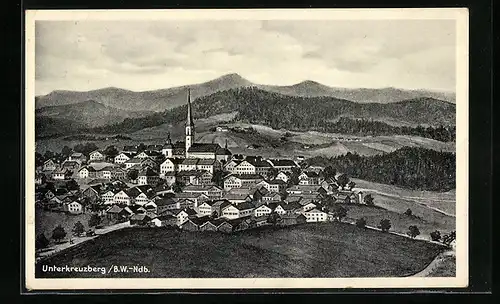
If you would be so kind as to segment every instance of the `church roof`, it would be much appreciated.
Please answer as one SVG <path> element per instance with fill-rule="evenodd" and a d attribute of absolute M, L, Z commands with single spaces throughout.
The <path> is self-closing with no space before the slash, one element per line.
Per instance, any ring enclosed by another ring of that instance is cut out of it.
<path fill-rule="evenodd" d="M 207 143 L 193 143 L 193 145 L 189 148 L 188 152 L 203 152 L 216 153 L 219 148 L 220 150 L 220 146 L 219 144 Z"/>

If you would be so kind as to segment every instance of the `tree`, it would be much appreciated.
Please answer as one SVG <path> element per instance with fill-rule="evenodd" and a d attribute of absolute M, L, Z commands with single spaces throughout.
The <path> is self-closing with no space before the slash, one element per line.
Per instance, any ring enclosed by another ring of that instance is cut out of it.
<path fill-rule="evenodd" d="M 44 233 L 40 233 L 36 238 L 35 243 L 35 247 L 37 250 L 42 249 L 47 247 L 49 243 L 49 241 L 46 237 Z"/>
<path fill-rule="evenodd" d="M 382 230 L 382 232 L 388 232 L 392 226 L 390 220 L 386 219 L 382 219 L 379 224 L 378 228 Z"/>
<path fill-rule="evenodd" d="M 366 220 L 364 218 L 360 218 L 356 220 L 356 226 L 359 228 L 365 228 L 366 226 Z"/>
<path fill-rule="evenodd" d="M 327 166 L 323 171 L 322 173 L 324 178 L 327 179 L 331 179 L 335 180 L 335 177 L 337 173 L 336 169 L 331 166 Z"/>
<path fill-rule="evenodd" d="M 338 183 L 341 187 L 343 190 L 345 187 L 349 182 L 350 181 L 346 174 L 341 174 L 337 179 Z"/>
<path fill-rule="evenodd" d="M 373 194 L 366 194 L 368 195 L 364 196 L 363 200 L 366 205 L 374 205 L 374 199 L 372 195 Z"/>
<path fill-rule="evenodd" d="M 106 155 L 111 158 L 113 158 L 119 154 L 119 152 L 115 146 L 113 145 L 106 147 L 104 151 L 102 152 Z"/>
<path fill-rule="evenodd" d="M 456 233 L 457 232 L 453 231 L 448 234 L 443 236 L 442 241 L 445 244 L 449 246 L 456 238 Z"/>
<path fill-rule="evenodd" d="M 94 143 L 86 143 L 82 144 L 78 144 L 74 146 L 73 150 L 76 152 L 78 152 L 88 156 L 90 152 L 97 150 L 98 150 L 98 146 Z"/>
<path fill-rule="evenodd" d="M 404 215 L 408 216 L 412 216 L 412 210 L 408 208 L 404 213 Z"/>
<path fill-rule="evenodd" d="M 339 222 L 341 222 L 343 218 L 345 218 L 347 215 L 347 209 L 340 205 L 336 204 L 331 207 L 330 208 L 333 214 L 334 219 Z"/>
<path fill-rule="evenodd" d="M 54 153 L 52 151 L 48 150 L 46 150 L 44 154 L 44 158 L 45 160 L 52 159 L 54 157 Z"/>
<path fill-rule="evenodd" d="M 130 180 L 136 180 L 138 178 L 139 172 L 137 169 L 133 169 L 128 171 L 127 175 L 129 179 Z"/>
<path fill-rule="evenodd" d="M 92 214 L 88 221 L 88 226 L 90 227 L 94 227 L 100 224 L 101 222 L 101 217 L 96 214 Z"/>
<path fill-rule="evenodd" d="M 277 174 L 278 176 L 278 171 L 277 169 L 273 167 L 274 168 L 269 168 L 271 169 L 267 172 L 266 176 L 268 180 L 272 180 L 272 179 L 276 178 Z"/>
<path fill-rule="evenodd" d="M 75 235 L 79 235 L 83 233 L 84 233 L 85 230 L 83 224 L 79 221 L 77 222 L 76 222 L 73 228 L 73 230 L 72 230 Z"/>
<path fill-rule="evenodd" d="M 348 185 L 350 190 L 352 190 L 356 185 L 356 183 L 352 181 L 348 181 L 350 182 L 346 185 Z"/>
<path fill-rule="evenodd" d="M 441 239 L 441 235 L 440 231 L 436 230 L 436 231 L 430 233 L 430 236 L 433 242 L 434 241 L 439 242 Z"/>
<path fill-rule="evenodd" d="M 137 147 L 137 150 L 139 153 L 144 151 L 148 148 L 147 147 L 144 143 L 140 143 Z"/>
<path fill-rule="evenodd" d="M 181 181 L 176 179 L 175 183 L 172 185 L 172 189 L 175 193 L 179 193 L 182 192 L 183 187 L 184 189 L 185 184 Z"/>
<path fill-rule="evenodd" d="M 73 150 L 69 147 L 65 145 L 62 149 L 61 152 L 61 153 L 64 157 L 65 158 L 66 158 L 71 155 L 72 151 Z"/>
<path fill-rule="evenodd" d="M 58 242 L 66 237 L 66 233 L 67 234 L 63 227 L 60 225 L 59 225 L 53 229 L 52 235 L 52 239 L 53 239 L 57 242 Z"/>
<path fill-rule="evenodd" d="M 415 238 L 416 236 L 420 235 L 420 232 L 417 226 L 413 225 L 412 225 L 408 227 L 410 228 L 409 229 L 407 233 L 411 238 Z"/>
<path fill-rule="evenodd" d="M 224 186 L 223 185 L 223 177 L 225 176 L 225 172 L 221 170 L 215 170 L 212 177 L 212 182 L 216 185 L 220 187 Z"/>
<path fill-rule="evenodd" d="M 218 214 L 217 211 L 214 211 L 211 215 L 212 219 L 214 219 L 218 218 Z"/>
<path fill-rule="evenodd" d="M 80 190 L 80 186 L 79 185 L 74 179 L 72 179 L 66 182 L 66 188 L 70 191 L 76 190 Z"/>

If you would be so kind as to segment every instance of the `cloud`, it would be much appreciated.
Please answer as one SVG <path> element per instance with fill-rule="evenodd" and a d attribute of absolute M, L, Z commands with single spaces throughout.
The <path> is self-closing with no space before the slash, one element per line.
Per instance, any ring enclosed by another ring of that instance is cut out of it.
<path fill-rule="evenodd" d="M 415 20 L 385 21 L 227 21 L 126 21 L 36 21 L 36 94 L 45 94 L 57 89 L 84 90 L 113 86 L 134 90 L 150 90 L 206 81 L 230 72 L 238 73 L 256 83 L 286 85 L 309 79 L 333 86 L 360 87 L 392 86 L 410 88 L 454 88 L 455 66 L 454 58 L 455 46 L 455 27 L 452 21 Z"/>

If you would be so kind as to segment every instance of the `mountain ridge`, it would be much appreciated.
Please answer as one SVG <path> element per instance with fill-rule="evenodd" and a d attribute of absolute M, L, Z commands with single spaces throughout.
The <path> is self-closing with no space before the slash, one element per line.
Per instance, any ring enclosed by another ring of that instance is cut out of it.
<path fill-rule="evenodd" d="M 305 80 L 296 84 L 282 86 L 276 85 L 256 84 L 235 73 L 230 73 L 206 82 L 145 91 L 135 91 L 114 87 L 110 87 L 86 91 L 55 90 L 48 94 L 35 97 L 35 105 L 37 109 L 47 106 L 70 104 L 86 100 L 94 100 L 108 106 L 124 110 L 149 111 L 160 112 L 184 104 L 186 100 L 186 89 L 190 88 L 193 99 L 209 95 L 227 89 L 253 86 L 264 90 L 292 96 L 313 97 L 326 96 L 339 98 L 361 103 L 390 103 L 417 97 L 431 97 L 453 103 L 455 98 L 453 93 L 445 92 L 437 92 L 429 90 L 409 90 L 393 88 L 337 88 L 328 86 L 312 80 Z"/>

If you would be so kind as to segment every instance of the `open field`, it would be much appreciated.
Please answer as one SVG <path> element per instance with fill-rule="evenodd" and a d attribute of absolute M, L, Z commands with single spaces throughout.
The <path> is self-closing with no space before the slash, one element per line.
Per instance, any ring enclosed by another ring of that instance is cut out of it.
<path fill-rule="evenodd" d="M 432 208 L 437 212 L 442 211 L 442 213 L 455 216 L 456 208 L 456 194 L 455 190 L 445 192 L 427 191 L 423 191 L 406 189 L 391 185 L 376 183 L 359 179 L 351 178 L 356 184 L 357 190 L 362 190 L 365 194 L 370 193 L 375 197 L 381 198 L 378 201 L 376 198 L 376 204 L 388 209 L 397 211 L 398 212 L 404 212 L 407 208 L 411 208 L 414 211 L 424 208 L 428 210 Z M 393 201 L 401 201 L 401 204 L 394 204 Z"/>
<path fill-rule="evenodd" d="M 235 153 L 242 153 L 250 155 L 261 155 L 267 157 L 303 156 L 307 157 L 322 156 L 330 157 L 344 154 L 348 152 L 355 152 L 361 155 L 374 155 L 393 151 L 404 146 L 413 146 L 452 152 L 456 149 L 454 143 L 445 143 L 430 139 L 414 136 L 370 136 L 362 137 L 333 133 L 325 133 L 313 131 L 305 132 L 291 132 L 287 142 L 280 142 L 280 138 L 284 136 L 287 130 L 276 130 L 265 126 L 238 122 L 226 123 L 234 118 L 237 113 L 233 112 L 196 120 L 196 135 L 197 141 L 224 144 L 228 140 L 228 147 Z M 104 148 L 110 145 L 121 147 L 125 145 L 134 145 L 142 142 L 146 144 L 163 144 L 169 131 L 173 141 L 184 140 L 184 123 L 177 124 L 166 124 L 144 129 L 128 134 L 122 134 L 132 138 L 131 140 L 115 139 L 89 141 L 95 143 L 99 148 Z M 83 141 L 67 140 L 60 138 L 37 140 L 37 150 L 42 153 L 46 150 L 60 151 L 64 145 L 71 147 Z M 211 132 L 211 128 L 220 124 L 240 128 L 253 127 L 257 134 L 248 134 L 231 132 Z M 252 144 L 259 144 L 261 148 L 253 149 L 246 148 Z M 98 134 L 99 137 L 111 137 L 117 134 Z"/>
<path fill-rule="evenodd" d="M 72 248 L 43 262 L 47 265 L 58 265 L 110 267 L 110 265 L 142 265 L 149 268 L 150 273 L 112 273 L 104 275 L 95 273 L 41 273 L 41 264 L 37 265 L 36 277 L 152 277 L 163 278 L 210 277 L 214 278 L 247 277 L 387 277 L 412 275 L 424 269 L 444 248 L 439 245 L 367 229 L 361 229 L 349 224 L 331 222 L 288 227 L 274 230 L 273 228 L 250 230 L 228 235 L 217 233 L 187 232 L 162 228 L 128 229 L 112 232 L 89 241 L 81 248 Z"/>
<path fill-rule="evenodd" d="M 37 208 L 35 210 L 35 230 L 37 234 L 44 232 L 47 239 L 52 241 L 51 238 L 53 229 L 60 224 L 65 230 L 67 234 L 67 237 L 71 236 L 73 227 L 75 223 L 79 221 L 82 223 L 86 230 L 88 229 L 88 219 L 90 218 L 90 214 L 71 215 L 61 212 L 55 212 L 47 211 Z"/>

